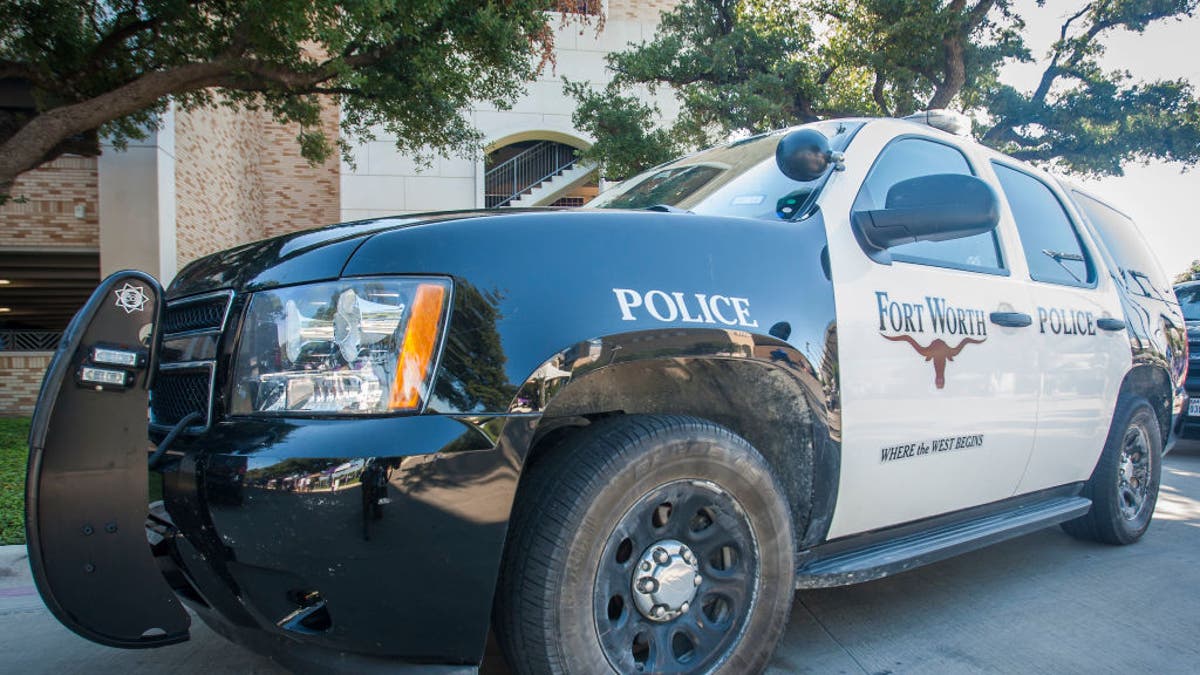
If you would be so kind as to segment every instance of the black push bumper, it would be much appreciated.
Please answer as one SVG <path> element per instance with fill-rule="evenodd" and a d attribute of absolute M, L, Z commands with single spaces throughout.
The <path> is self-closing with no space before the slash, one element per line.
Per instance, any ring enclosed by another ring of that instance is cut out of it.
<path fill-rule="evenodd" d="M 34 581 L 49 609 L 64 625 L 87 639 L 113 647 L 138 648 L 162 646 L 188 640 L 189 618 L 159 572 L 147 544 L 144 526 L 148 496 L 147 467 L 147 414 L 148 392 L 156 351 L 156 324 L 162 313 L 162 289 L 154 279 L 142 273 L 126 271 L 104 280 L 69 326 L 45 376 L 32 424 L 26 486 L 26 533 Z"/>

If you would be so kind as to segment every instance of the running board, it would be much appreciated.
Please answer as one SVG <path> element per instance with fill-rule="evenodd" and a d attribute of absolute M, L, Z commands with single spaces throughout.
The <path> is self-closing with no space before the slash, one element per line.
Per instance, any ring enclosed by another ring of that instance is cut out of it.
<path fill-rule="evenodd" d="M 1073 496 L 1047 499 L 1004 512 L 941 527 L 858 549 L 821 556 L 817 551 L 815 556 L 802 562 L 797 572 L 796 588 L 801 589 L 834 587 L 873 580 L 908 570 L 1045 528 L 1086 514 L 1091 507 L 1091 501 L 1085 497 Z"/>

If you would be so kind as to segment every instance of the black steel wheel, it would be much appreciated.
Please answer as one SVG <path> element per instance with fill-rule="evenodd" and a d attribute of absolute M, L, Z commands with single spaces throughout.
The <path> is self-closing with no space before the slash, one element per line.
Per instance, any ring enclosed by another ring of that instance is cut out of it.
<path fill-rule="evenodd" d="M 1094 503 L 1088 514 L 1063 524 L 1063 529 L 1074 537 L 1118 545 L 1133 543 L 1143 535 L 1150 525 L 1157 499 L 1161 477 L 1162 435 L 1154 410 L 1144 398 L 1128 396 L 1119 402 L 1103 453 L 1083 492 Z"/>
<path fill-rule="evenodd" d="M 763 670 L 785 626 L 794 590 L 794 541 L 787 502 L 764 460 L 745 440 L 710 422 L 686 417 L 628 416 L 598 423 L 581 432 L 528 470 L 516 503 L 497 598 L 494 627 L 510 665 L 517 673 L 751 673 Z"/>

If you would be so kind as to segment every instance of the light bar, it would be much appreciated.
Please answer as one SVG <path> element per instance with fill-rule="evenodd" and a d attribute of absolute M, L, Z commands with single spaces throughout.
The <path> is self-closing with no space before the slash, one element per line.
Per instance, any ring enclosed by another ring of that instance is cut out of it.
<path fill-rule="evenodd" d="M 969 136 L 972 128 L 971 119 L 962 113 L 944 109 L 934 109 L 911 114 L 902 119 L 926 125 L 953 134 L 961 136 Z"/>
<path fill-rule="evenodd" d="M 131 378 L 128 372 L 121 370 L 116 370 L 84 366 L 80 371 L 80 381 L 83 383 L 104 386 L 112 386 L 127 387 Z"/>
<path fill-rule="evenodd" d="M 139 367 L 141 364 L 141 356 L 140 352 L 100 347 L 94 347 L 92 354 L 92 361 L 97 364 L 122 366 L 129 367 Z"/>

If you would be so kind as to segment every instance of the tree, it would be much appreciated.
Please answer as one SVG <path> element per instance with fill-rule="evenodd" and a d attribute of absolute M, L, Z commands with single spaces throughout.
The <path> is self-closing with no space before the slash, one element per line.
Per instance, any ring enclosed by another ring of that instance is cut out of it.
<path fill-rule="evenodd" d="M 801 4 L 788 0 L 685 0 L 664 17 L 653 39 L 607 57 L 614 80 L 603 93 L 577 86 L 573 93 L 583 106 L 598 97 L 613 102 L 602 114 L 617 117 L 620 91 L 637 86 L 670 90 L 681 102 L 681 115 L 665 132 L 681 147 L 698 147 L 735 133 L 758 132 L 834 116 L 861 115 L 901 116 L 925 109 L 954 107 L 972 115 L 980 141 L 1022 159 L 1053 164 L 1071 173 L 1119 176 L 1126 163 L 1168 159 L 1192 167 L 1200 158 L 1200 104 L 1191 83 L 1183 80 L 1137 81 L 1125 71 L 1107 71 L 1100 64 L 1106 38 L 1119 30 L 1140 33 L 1155 22 L 1192 16 L 1200 0 L 1093 0 L 1065 19 L 1034 91 L 1022 91 L 999 80 L 1002 65 L 1034 61 L 1023 35 L 1024 21 L 1011 0 L 818 0 Z M 622 157 L 614 137 L 600 132 L 590 156 L 600 162 Z M 659 155 L 646 161 L 649 165 L 667 158 Z"/>
<path fill-rule="evenodd" d="M 1173 283 L 1177 284 L 1192 280 L 1195 277 L 1200 276 L 1200 258 L 1192 262 L 1188 269 L 1176 276 Z"/>
<path fill-rule="evenodd" d="M 553 34 L 546 10 L 559 7 L 569 12 L 598 5 L 598 0 L 410 0 L 404 2 L 297 0 L 7 0 L 0 4 L 0 202 L 7 196 L 17 175 L 66 152 L 97 155 L 102 135 L 119 148 L 130 139 L 143 138 L 172 100 L 182 110 L 215 105 L 265 110 L 282 123 L 299 123 L 302 154 L 311 161 L 323 161 L 334 149 L 318 126 L 322 95 L 341 107 L 344 134 L 368 139 L 377 125 L 396 137 L 399 151 L 473 149 L 480 137 L 464 114 L 471 102 L 486 101 L 504 108 L 553 56 Z"/>

